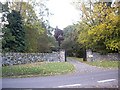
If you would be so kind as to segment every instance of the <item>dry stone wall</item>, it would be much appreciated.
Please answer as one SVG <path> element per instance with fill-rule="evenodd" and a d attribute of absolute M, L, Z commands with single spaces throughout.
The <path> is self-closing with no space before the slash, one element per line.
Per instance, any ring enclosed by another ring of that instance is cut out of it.
<path fill-rule="evenodd" d="M 114 61 L 118 60 L 116 61 L 120 60 L 120 54 L 118 53 L 109 53 L 105 55 L 101 55 L 100 53 L 92 52 L 91 50 L 87 50 L 87 61 L 94 61 L 107 60 L 114 60 Z"/>
<path fill-rule="evenodd" d="M 60 62 L 58 61 L 63 62 L 65 61 L 65 56 L 64 51 L 60 51 L 60 52 L 46 53 L 6 53 L 2 54 L 2 66 L 7 65 L 14 65 L 23 64 L 35 62 L 40 62 L 44 61 L 51 62 Z"/>

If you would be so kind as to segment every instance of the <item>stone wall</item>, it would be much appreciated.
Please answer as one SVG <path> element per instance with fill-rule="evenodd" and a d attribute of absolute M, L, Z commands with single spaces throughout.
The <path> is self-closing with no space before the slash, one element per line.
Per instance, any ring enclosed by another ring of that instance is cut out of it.
<path fill-rule="evenodd" d="M 57 61 L 64 62 L 65 60 L 65 56 L 64 51 L 60 51 L 60 52 L 46 53 L 8 53 L 2 54 L 2 63 L 3 67 L 5 65 L 11 65 L 24 64 L 34 62 L 39 62 L 43 61 L 52 62 L 59 62 Z"/>
<path fill-rule="evenodd" d="M 87 61 L 93 61 L 106 60 L 120 60 L 120 54 L 118 53 L 109 53 L 105 55 L 101 55 L 100 53 L 92 52 L 91 50 L 87 50 Z"/>

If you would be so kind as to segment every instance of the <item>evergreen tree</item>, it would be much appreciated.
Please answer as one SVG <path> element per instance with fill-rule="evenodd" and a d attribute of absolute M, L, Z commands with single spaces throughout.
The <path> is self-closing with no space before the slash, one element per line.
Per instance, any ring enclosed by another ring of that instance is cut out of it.
<path fill-rule="evenodd" d="M 7 15 L 7 18 L 8 24 L 4 26 L 6 27 L 3 28 L 3 34 L 4 32 L 2 47 L 3 51 L 8 52 L 24 52 L 25 50 L 25 32 L 24 27 L 22 23 L 22 18 L 19 12 L 14 10 L 12 10 L 12 12 Z"/>

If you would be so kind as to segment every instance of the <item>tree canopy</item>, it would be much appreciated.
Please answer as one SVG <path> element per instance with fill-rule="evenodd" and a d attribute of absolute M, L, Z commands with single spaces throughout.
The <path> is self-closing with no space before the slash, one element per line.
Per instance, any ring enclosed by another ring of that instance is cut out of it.
<path fill-rule="evenodd" d="M 44 10 L 40 11 L 41 12 L 40 14 L 41 18 L 39 18 L 35 11 L 35 6 L 40 4 L 38 4 L 37 2 L 28 1 L 30 2 L 7 2 L 4 4 L 3 5 L 3 11 L 2 9 L 3 17 L 2 15 L 3 19 L 4 25 L 2 29 L 3 33 L 4 33 L 3 38 L 3 47 L 2 45 L 3 52 L 26 52 L 30 53 L 41 52 L 46 52 L 50 51 L 52 45 L 53 46 L 54 46 L 54 42 L 51 43 L 51 39 L 52 41 L 54 40 L 52 36 L 48 33 L 48 29 L 49 25 L 42 19 L 44 16 L 46 14 L 47 17 L 48 15 L 46 13 L 44 13 L 47 7 L 44 6 Z M 39 5 L 41 5 L 42 6 L 38 6 L 40 7 L 38 8 L 43 7 L 44 3 Z"/>
<path fill-rule="evenodd" d="M 7 51 L 14 52 L 24 52 L 26 47 L 25 46 L 25 32 L 24 27 L 22 23 L 22 19 L 20 13 L 16 11 L 12 10 L 12 12 L 7 15 L 7 20 L 9 24 L 7 25 L 5 25 L 5 27 L 3 29 L 4 36 L 3 39 L 2 47 L 4 51 L 9 52 Z"/>
<path fill-rule="evenodd" d="M 83 57 L 83 49 L 82 45 L 77 42 L 78 37 L 78 33 L 76 29 L 76 26 L 78 25 L 70 25 L 66 27 L 66 29 L 65 27 L 63 31 L 64 35 L 64 41 L 62 43 L 62 48 L 65 49 L 68 56 L 72 56 Z"/>
<path fill-rule="evenodd" d="M 80 9 L 82 12 L 81 20 L 77 28 L 79 32 L 78 42 L 86 47 L 86 48 L 91 49 L 94 51 L 101 52 L 101 53 L 114 52 L 120 52 L 120 21 L 120 14 L 116 11 L 119 11 L 119 8 L 117 6 L 118 3 L 115 3 L 116 6 L 112 7 L 110 6 L 112 5 L 108 5 L 107 2 L 91 2 L 91 0 L 88 0 L 88 2 L 87 4 L 83 2 Z"/>

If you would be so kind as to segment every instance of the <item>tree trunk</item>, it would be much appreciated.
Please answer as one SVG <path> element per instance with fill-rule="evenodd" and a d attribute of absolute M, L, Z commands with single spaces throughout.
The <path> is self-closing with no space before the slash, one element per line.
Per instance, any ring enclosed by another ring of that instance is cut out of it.
<path fill-rule="evenodd" d="M 87 61 L 86 54 L 86 48 L 84 48 L 83 53 L 83 61 Z"/>

